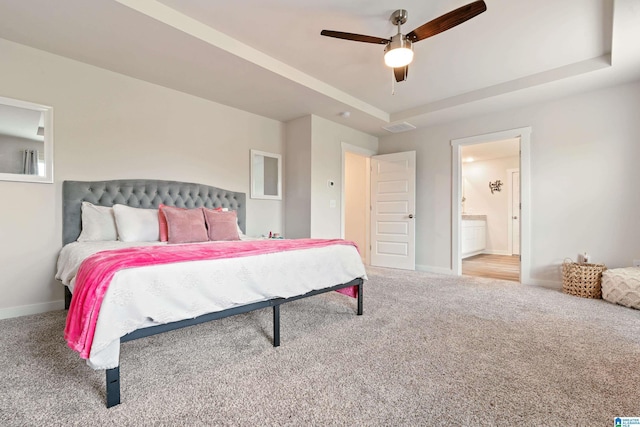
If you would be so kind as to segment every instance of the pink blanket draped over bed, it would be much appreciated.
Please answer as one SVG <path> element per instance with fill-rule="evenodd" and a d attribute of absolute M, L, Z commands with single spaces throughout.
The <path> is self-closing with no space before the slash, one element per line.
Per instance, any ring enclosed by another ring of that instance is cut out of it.
<path fill-rule="evenodd" d="M 84 260 L 78 270 L 72 299 L 67 318 L 64 336 L 69 346 L 80 354 L 82 358 L 89 358 L 100 307 L 110 283 L 116 272 L 122 269 L 179 262 L 242 257 L 285 251 L 315 248 L 333 245 L 351 245 L 357 247 L 355 243 L 340 239 L 293 239 L 291 240 L 273 240 L 218 242 L 214 244 L 192 244 L 136 247 L 98 252 Z M 357 297 L 357 285 L 337 291 L 353 297 Z"/>

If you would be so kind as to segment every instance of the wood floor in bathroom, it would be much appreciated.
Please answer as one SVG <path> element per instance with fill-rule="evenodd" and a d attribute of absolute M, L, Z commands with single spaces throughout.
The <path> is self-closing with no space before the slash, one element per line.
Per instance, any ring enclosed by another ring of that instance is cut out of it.
<path fill-rule="evenodd" d="M 484 277 L 514 281 L 520 281 L 520 261 L 519 256 L 496 255 L 488 254 L 480 254 L 462 260 L 462 274 L 466 275 Z"/>

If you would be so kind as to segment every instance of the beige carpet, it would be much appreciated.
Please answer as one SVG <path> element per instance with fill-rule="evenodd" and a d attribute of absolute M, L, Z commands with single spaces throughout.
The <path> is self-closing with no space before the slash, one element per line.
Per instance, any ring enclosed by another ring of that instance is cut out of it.
<path fill-rule="evenodd" d="M 62 338 L 65 312 L 61 311 L 0 321 L 0 426 L 48 425 L 271 425 L 500 426 L 612 426 L 614 416 L 640 416 L 640 311 L 512 282 L 371 268 L 365 288 L 365 316 L 355 316 L 355 300 L 333 292 L 282 306 L 282 347 L 271 347 L 271 311 L 267 309 L 124 344 L 121 351 L 122 404 L 107 410 L 104 405 L 104 371 L 92 371 L 66 346 Z"/>

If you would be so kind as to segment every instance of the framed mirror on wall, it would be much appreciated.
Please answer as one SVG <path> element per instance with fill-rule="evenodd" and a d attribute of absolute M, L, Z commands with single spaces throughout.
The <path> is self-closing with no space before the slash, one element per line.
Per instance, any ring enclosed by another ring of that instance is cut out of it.
<path fill-rule="evenodd" d="M 280 154 L 271 153 L 255 150 L 251 150 L 251 198 L 258 199 L 265 199 L 282 200 L 282 158 Z"/>
<path fill-rule="evenodd" d="M 9 181 L 53 183 L 53 111 L 52 107 L 4 97 L 0 97 L 0 180 Z"/>

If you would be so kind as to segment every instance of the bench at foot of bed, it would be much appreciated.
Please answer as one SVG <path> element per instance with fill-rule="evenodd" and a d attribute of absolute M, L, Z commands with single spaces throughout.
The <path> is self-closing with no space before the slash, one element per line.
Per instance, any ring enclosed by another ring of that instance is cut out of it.
<path fill-rule="evenodd" d="M 273 307 L 273 346 L 277 348 L 280 344 L 280 305 L 285 303 L 312 296 L 353 286 L 357 286 L 357 315 L 363 315 L 363 278 L 357 278 L 347 283 L 309 292 L 305 294 L 288 298 L 279 298 L 236 307 L 221 311 L 207 314 L 191 319 L 139 329 L 120 338 L 121 343 L 181 328 L 252 311 L 268 307 Z M 106 370 L 106 408 L 120 404 L 120 366 Z"/>

